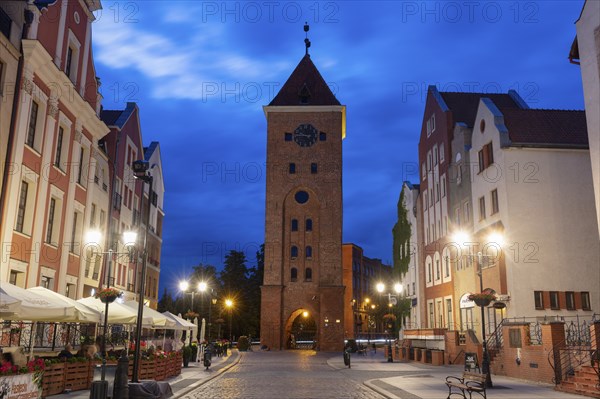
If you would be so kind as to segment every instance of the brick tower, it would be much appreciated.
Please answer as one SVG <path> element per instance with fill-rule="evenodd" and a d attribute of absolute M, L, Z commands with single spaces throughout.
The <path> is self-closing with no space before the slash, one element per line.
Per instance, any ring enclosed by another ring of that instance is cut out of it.
<path fill-rule="evenodd" d="M 274 99 L 264 110 L 267 120 L 267 163 L 264 280 L 261 293 L 261 343 L 275 350 L 297 347 L 294 340 L 308 342 L 315 340 L 317 350 L 338 351 L 343 348 L 344 290 L 342 275 L 342 142 L 345 135 L 345 107 L 337 100 L 313 63 L 307 52 Z"/>

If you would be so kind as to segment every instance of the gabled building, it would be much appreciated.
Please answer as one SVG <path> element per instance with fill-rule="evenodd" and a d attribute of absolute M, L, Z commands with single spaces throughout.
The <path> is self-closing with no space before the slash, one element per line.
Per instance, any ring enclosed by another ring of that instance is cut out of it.
<path fill-rule="evenodd" d="M 0 239 L 7 249 L 1 260 L 0 281 L 9 281 L 23 287 L 41 285 L 72 298 L 83 296 L 96 282 L 93 272 L 87 274 L 83 235 L 92 218 L 92 200 L 103 196 L 103 187 L 95 182 L 96 165 L 105 165 L 107 158 L 97 143 L 108 132 L 108 128 L 99 118 L 101 97 L 95 74 L 91 44 L 93 12 L 100 8 L 100 1 L 76 1 L 56 0 L 27 2 L 11 1 L 3 2 L 2 29 L 4 37 L 10 30 L 10 50 L 1 52 L 3 74 L 14 73 L 14 49 L 20 49 L 21 61 L 16 71 L 17 83 L 9 125 L 4 118 L 6 104 L 2 105 L 1 137 L 6 137 L 6 164 L 19 166 L 3 177 L 0 227 Z M 13 22 L 7 23 L 6 14 Z M 24 31 L 23 40 L 18 37 Z"/>
<path fill-rule="evenodd" d="M 404 181 L 398 205 L 398 221 L 393 229 L 394 239 L 394 268 L 401 268 L 400 263 L 405 267 L 406 272 L 400 275 L 403 290 L 402 295 L 410 300 L 410 314 L 406 316 L 403 321 L 403 327 L 407 329 L 417 329 L 422 327 L 422 314 L 421 310 L 423 307 L 419 306 L 422 300 L 422 294 L 424 287 L 421 286 L 423 281 L 422 268 L 419 267 L 420 263 L 420 257 L 419 244 L 422 243 L 422 237 L 421 224 L 418 219 L 420 218 L 420 185 Z M 402 240 L 402 231 L 406 232 L 407 239 Z M 400 221 L 403 213 L 406 220 Z"/>
<path fill-rule="evenodd" d="M 138 107 L 135 103 L 127 103 L 125 110 L 103 110 L 101 116 L 103 120 L 110 128 L 110 133 L 101 140 L 102 145 L 107 151 L 111 160 L 109 167 L 112 197 L 109 224 L 111 248 L 117 253 L 127 253 L 123 239 L 123 232 L 135 230 L 138 234 L 135 256 L 119 256 L 113 261 L 109 284 L 120 289 L 125 293 L 125 300 L 137 300 L 139 293 L 139 280 L 141 276 L 142 255 L 141 251 L 145 232 L 146 218 L 150 218 L 149 231 L 147 239 L 148 257 L 145 290 L 145 300 L 156 308 L 158 295 L 158 276 L 160 269 L 160 256 L 162 241 L 162 231 L 164 187 L 159 142 L 154 142 L 148 147 L 144 149 Z M 132 163 L 138 160 L 149 161 L 151 168 L 150 173 L 153 177 L 153 190 L 150 194 L 148 186 L 133 176 Z M 103 282 L 107 279 L 109 273 L 104 273 Z M 151 206 L 148 208 L 149 198 Z"/>
<path fill-rule="evenodd" d="M 591 316 L 600 307 L 600 242 L 595 215 L 594 197 L 585 113 L 581 111 L 534 109 L 506 107 L 487 97 L 481 97 L 471 138 L 470 163 L 477 168 L 472 170 L 473 235 L 471 251 L 482 255 L 477 261 L 483 265 L 483 286 L 493 288 L 499 297 L 505 300 L 506 309 L 488 309 L 488 318 L 561 315 Z"/>
<path fill-rule="evenodd" d="M 507 108 L 520 108 L 524 103 L 512 89 L 508 94 L 461 93 L 449 92 L 440 92 L 433 86 L 429 86 L 419 145 L 421 215 L 423 227 L 423 239 L 421 264 L 424 269 L 424 303 L 426 315 L 424 322 L 428 328 L 456 328 L 454 287 L 450 248 L 447 244 L 452 242 L 452 233 L 450 201 L 448 190 L 451 176 L 455 172 L 451 166 L 451 145 L 456 124 L 462 122 L 468 126 L 473 126 L 479 100 L 483 96 L 491 97 Z"/>
<path fill-rule="evenodd" d="M 572 46 L 569 56 L 570 61 L 581 66 L 582 81 L 584 94 L 589 146 L 595 198 L 597 222 L 600 230 L 600 1 L 585 0 L 579 19 L 576 22 L 577 34 Z"/>

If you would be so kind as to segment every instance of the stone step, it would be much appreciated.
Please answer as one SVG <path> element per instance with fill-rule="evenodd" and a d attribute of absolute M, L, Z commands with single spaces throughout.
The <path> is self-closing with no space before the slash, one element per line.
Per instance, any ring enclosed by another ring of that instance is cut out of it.
<path fill-rule="evenodd" d="M 563 392 L 572 393 L 594 398 L 600 398 L 600 391 L 595 384 L 584 384 L 571 381 L 564 381 L 555 389 Z"/>

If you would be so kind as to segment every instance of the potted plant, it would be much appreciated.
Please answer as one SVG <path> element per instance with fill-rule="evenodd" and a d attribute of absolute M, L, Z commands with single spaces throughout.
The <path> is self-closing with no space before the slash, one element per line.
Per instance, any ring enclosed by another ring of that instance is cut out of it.
<path fill-rule="evenodd" d="M 183 365 L 186 369 L 189 365 L 189 362 L 192 357 L 192 348 L 189 346 L 184 346 L 182 350 L 183 360 Z"/>
<path fill-rule="evenodd" d="M 195 318 L 199 317 L 199 314 L 195 312 L 191 311 L 187 311 L 183 316 L 185 319 L 189 319 L 190 321 L 194 319 Z"/>
<path fill-rule="evenodd" d="M 240 336 L 238 339 L 237 346 L 238 350 L 244 352 L 248 350 L 250 346 L 250 344 L 249 340 L 247 336 Z"/>
<path fill-rule="evenodd" d="M 114 302 L 117 298 L 120 298 L 123 294 L 122 292 L 114 288 L 105 288 L 100 290 L 99 290 L 95 293 L 94 297 L 99 299 L 104 303 L 110 303 Z"/>
<path fill-rule="evenodd" d="M 474 301 L 477 306 L 483 307 L 488 306 L 491 302 L 496 300 L 496 297 L 493 292 L 487 291 L 486 289 L 486 291 L 479 293 L 470 294 L 467 299 Z"/>

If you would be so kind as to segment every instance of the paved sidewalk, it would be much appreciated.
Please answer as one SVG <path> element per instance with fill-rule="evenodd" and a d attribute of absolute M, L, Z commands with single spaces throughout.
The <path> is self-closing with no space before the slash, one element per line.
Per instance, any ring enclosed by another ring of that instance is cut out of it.
<path fill-rule="evenodd" d="M 241 354 L 235 349 L 229 351 L 229 356 L 225 357 L 213 357 L 211 366 L 209 370 L 205 369 L 201 362 L 190 362 L 188 369 L 183 367 L 180 375 L 166 380 L 170 385 L 174 395 L 172 398 L 175 399 L 182 397 L 190 391 L 218 376 L 239 362 L 241 358 Z M 64 393 L 50 396 L 51 399 L 90 399 L 90 390 L 81 390 L 68 393 Z M 111 380 L 109 396 L 112 397 L 112 382 Z"/>
<path fill-rule="evenodd" d="M 388 363 L 381 350 L 376 354 L 370 353 L 366 356 L 357 355 L 353 354 L 351 358 L 351 370 L 386 372 L 384 377 L 365 381 L 365 385 L 378 392 L 389 399 L 435 399 L 446 398 L 448 394 L 448 389 L 445 384 L 445 378 L 450 375 L 462 376 L 463 365 L 433 366 L 415 362 L 402 362 Z M 535 383 L 528 381 L 505 377 L 492 375 L 494 388 L 487 390 L 487 397 L 491 399 L 582 399 L 582 396 L 555 391 L 552 385 Z M 342 354 L 328 359 L 328 364 L 337 369 L 345 368 Z"/>

